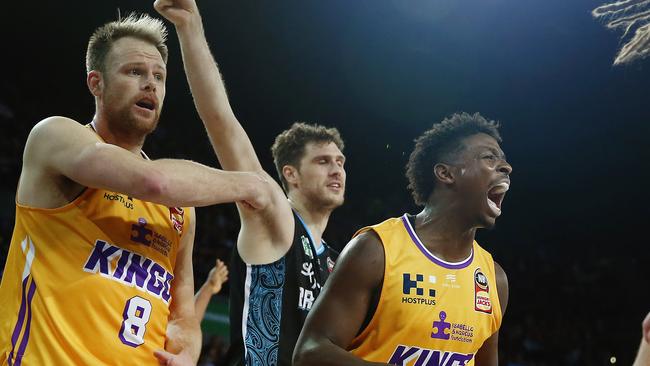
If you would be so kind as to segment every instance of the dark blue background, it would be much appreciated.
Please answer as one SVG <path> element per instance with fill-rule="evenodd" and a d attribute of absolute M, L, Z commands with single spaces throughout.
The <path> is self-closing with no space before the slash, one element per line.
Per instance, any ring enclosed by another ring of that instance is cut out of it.
<path fill-rule="evenodd" d="M 347 142 L 348 203 L 335 212 L 328 234 L 342 245 L 357 228 L 406 211 L 414 212 L 403 172 L 413 139 L 435 122 L 456 111 L 479 112 L 502 123 L 503 146 L 513 166 L 512 185 L 496 230 L 478 237 L 508 272 L 511 288 L 510 305 L 501 334 L 502 364 L 547 365 L 606 365 L 614 355 L 620 364 L 629 364 L 638 344 L 641 320 L 650 307 L 647 284 L 649 251 L 645 230 L 650 216 L 648 190 L 650 60 L 614 68 L 611 63 L 620 44 L 616 34 L 592 19 L 590 11 L 601 2 L 584 0 L 443 0 L 205 1 L 200 3 L 208 39 L 226 81 L 232 104 L 268 170 L 273 171 L 269 149 L 276 134 L 298 120 L 338 126 Z M 86 42 L 94 27 L 116 18 L 116 9 L 154 12 L 150 2 L 106 0 L 100 1 L 16 2 L 1 5 L 0 28 L 2 32 L 0 92 L 2 136 L 3 215 L 11 218 L 23 144 L 29 130 L 38 120 L 51 115 L 63 115 L 89 122 L 95 107 L 85 85 L 84 58 Z M 217 165 L 197 115 L 184 77 L 176 35 L 171 27 L 168 90 L 159 129 L 144 146 L 155 157 L 181 157 Z M 13 221 L 3 220 L 2 244 L 6 250 Z"/>

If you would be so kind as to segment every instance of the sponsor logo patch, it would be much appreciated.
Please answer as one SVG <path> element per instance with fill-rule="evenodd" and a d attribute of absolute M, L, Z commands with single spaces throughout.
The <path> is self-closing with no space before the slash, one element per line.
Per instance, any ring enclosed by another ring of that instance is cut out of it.
<path fill-rule="evenodd" d="M 475 295 L 475 311 L 491 314 L 492 312 L 492 305 L 490 297 L 488 279 L 483 273 L 480 268 L 477 268 L 474 273 Z"/>
<path fill-rule="evenodd" d="M 471 343 L 474 335 L 473 333 L 474 329 L 473 327 L 462 323 L 454 323 L 446 321 L 447 315 L 445 311 L 440 311 L 438 316 L 439 320 L 433 321 L 431 336 L 432 339 L 448 340 L 466 343 Z"/>
<path fill-rule="evenodd" d="M 184 221 L 184 212 L 183 208 L 177 207 L 169 207 L 170 213 L 170 219 L 172 223 L 174 228 L 180 237 L 181 234 L 182 236 Z"/>
<path fill-rule="evenodd" d="M 426 283 L 424 274 L 419 274 L 403 273 L 403 285 L 402 298 L 401 302 L 407 304 L 417 304 L 433 306 L 436 305 L 436 291 L 433 287 L 436 281 L 435 276 L 427 276 L 427 281 Z"/>

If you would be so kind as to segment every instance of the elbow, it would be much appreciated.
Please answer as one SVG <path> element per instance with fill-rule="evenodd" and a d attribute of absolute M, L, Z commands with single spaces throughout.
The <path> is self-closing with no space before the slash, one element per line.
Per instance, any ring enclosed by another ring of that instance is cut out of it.
<path fill-rule="evenodd" d="M 270 179 L 264 172 L 251 172 L 252 178 L 246 196 L 249 196 L 246 200 L 248 202 L 257 210 L 263 210 L 270 206 L 273 197 L 272 186 Z"/>
<path fill-rule="evenodd" d="M 143 172 L 142 176 L 137 180 L 141 181 L 137 185 L 136 189 L 140 198 L 153 202 L 161 202 L 168 196 L 169 186 L 170 186 L 167 178 L 161 173 L 152 169 L 151 171 Z"/>
<path fill-rule="evenodd" d="M 295 366 L 310 366 L 319 364 L 318 359 L 318 346 L 314 344 L 308 346 L 309 341 L 298 341 L 292 357 L 292 364 Z"/>

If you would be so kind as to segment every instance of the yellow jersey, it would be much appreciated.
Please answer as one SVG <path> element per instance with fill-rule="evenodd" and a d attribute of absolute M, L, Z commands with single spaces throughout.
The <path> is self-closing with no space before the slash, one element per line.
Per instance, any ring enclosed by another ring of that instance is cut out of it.
<path fill-rule="evenodd" d="M 406 214 L 399 218 L 391 218 L 377 225 L 360 230 L 358 234 L 373 229 L 382 241 L 385 255 L 384 278 L 378 303 L 374 314 L 368 325 L 352 342 L 349 351 L 365 360 L 407 366 L 463 366 L 474 365 L 474 356 L 485 340 L 499 329 L 502 317 L 496 286 L 494 263 L 490 254 L 474 242 L 470 256 L 461 262 L 451 263 L 436 257 L 422 244 L 408 218 Z"/>
<path fill-rule="evenodd" d="M 152 351 L 164 348 L 176 257 L 181 239 L 189 223 L 189 210 L 168 207 L 139 200 L 123 194 L 88 187 L 78 198 L 63 207 L 52 209 L 26 207 L 17 203 L 15 226 L 0 289 L 0 365 L 159 365 Z"/>

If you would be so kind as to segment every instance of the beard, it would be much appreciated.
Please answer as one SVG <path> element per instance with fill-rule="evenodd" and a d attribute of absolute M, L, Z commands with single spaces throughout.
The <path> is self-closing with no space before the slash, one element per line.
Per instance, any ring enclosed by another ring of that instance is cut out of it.
<path fill-rule="evenodd" d="M 322 208 L 332 210 L 342 205 L 344 201 L 344 195 L 336 195 L 330 192 L 326 192 L 315 190 L 310 190 L 304 193 L 304 195 L 307 199 L 312 207 L 317 208 Z"/>
<path fill-rule="evenodd" d="M 113 132 L 120 136 L 129 136 L 135 138 L 139 137 L 144 138 L 156 129 L 159 119 L 160 111 L 156 111 L 153 120 L 145 120 L 133 114 L 132 108 L 136 101 L 129 101 L 129 103 L 124 103 L 120 104 L 116 103 L 112 103 L 112 98 L 106 98 L 105 103 L 106 116 L 110 127 Z"/>

